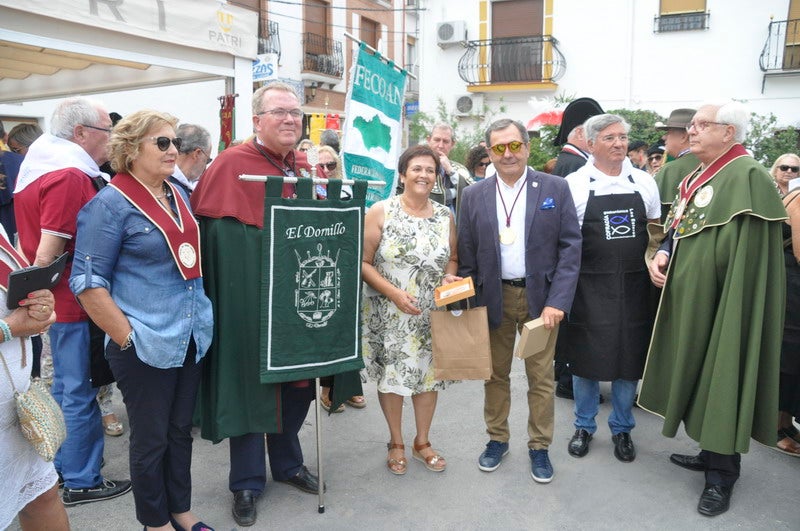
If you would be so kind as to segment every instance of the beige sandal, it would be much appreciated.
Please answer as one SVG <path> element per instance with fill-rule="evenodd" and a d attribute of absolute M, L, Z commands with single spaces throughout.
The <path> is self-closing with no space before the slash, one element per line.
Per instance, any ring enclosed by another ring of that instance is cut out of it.
<path fill-rule="evenodd" d="M 387 467 L 392 474 L 398 475 L 402 475 L 406 474 L 407 468 L 407 461 L 404 455 L 399 459 L 389 457 L 387 460 Z M 404 452 L 405 448 L 404 444 L 396 444 L 391 442 L 387 444 L 387 448 L 390 452 L 393 450 L 400 450 Z"/>
<path fill-rule="evenodd" d="M 414 442 L 412 457 L 424 463 L 427 469 L 434 472 L 443 472 L 446 468 L 446 463 L 445 458 L 434 451 L 434 454 L 426 458 L 419 452 L 422 450 L 431 447 L 431 443 L 427 442 L 419 445 Z"/>
<path fill-rule="evenodd" d="M 117 437 L 122 435 L 124 431 L 124 428 L 121 422 L 119 422 L 115 414 L 112 414 L 104 416 L 102 421 L 105 434 L 112 437 Z"/>

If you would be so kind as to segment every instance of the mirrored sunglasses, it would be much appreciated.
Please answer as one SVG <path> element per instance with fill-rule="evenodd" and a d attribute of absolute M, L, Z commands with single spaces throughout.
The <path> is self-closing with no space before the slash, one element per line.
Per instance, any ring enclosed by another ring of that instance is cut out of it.
<path fill-rule="evenodd" d="M 504 155 L 507 149 L 512 153 L 516 153 L 520 151 L 520 150 L 523 145 L 523 143 L 519 141 L 514 141 L 504 144 L 496 144 L 490 148 L 494 153 L 500 156 Z"/>

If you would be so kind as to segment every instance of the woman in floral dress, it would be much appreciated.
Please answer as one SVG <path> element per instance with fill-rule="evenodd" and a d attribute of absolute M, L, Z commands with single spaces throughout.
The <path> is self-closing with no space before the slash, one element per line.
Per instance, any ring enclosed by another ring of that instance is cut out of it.
<path fill-rule="evenodd" d="M 446 387 L 450 382 L 434 380 L 433 374 L 430 325 L 430 312 L 434 307 L 434 287 L 458 280 L 455 223 L 449 209 L 430 200 L 429 196 L 440 168 L 439 157 L 427 146 L 413 146 L 402 154 L 397 165 L 404 190 L 402 194 L 374 204 L 366 213 L 362 275 L 369 287 L 363 301 L 363 348 L 368 375 L 378 382 L 379 401 L 390 430 L 387 465 L 390 472 L 397 475 L 405 474 L 407 465 L 402 434 L 402 413 L 404 397 L 411 396 L 417 431 L 413 444 L 413 457 L 421 461 L 430 471 L 441 472 L 446 468 L 446 460 L 431 447 L 428 436 L 437 400 L 437 391 Z"/>

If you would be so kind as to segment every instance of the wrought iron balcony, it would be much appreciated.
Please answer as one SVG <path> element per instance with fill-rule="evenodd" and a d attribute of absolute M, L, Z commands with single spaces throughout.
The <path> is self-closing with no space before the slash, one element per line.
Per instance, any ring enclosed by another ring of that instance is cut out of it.
<path fill-rule="evenodd" d="M 467 42 L 467 50 L 458 62 L 459 77 L 470 85 L 488 85 L 498 83 L 553 82 L 561 78 L 566 68 L 566 60 L 557 47 L 558 40 L 551 36 L 544 36 L 519 37 L 471 41 Z"/>
<path fill-rule="evenodd" d="M 337 41 L 312 33 L 305 33 L 303 39 L 304 57 L 303 70 L 338 78 L 342 78 L 344 70 L 344 61 L 341 41 Z"/>
<path fill-rule="evenodd" d="M 800 19 L 771 21 L 769 25 L 769 34 L 759 60 L 760 69 L 765 72 L 795 70 L 800 70 Z"/>
<path fill-rule="evenodd" d="M 764 74 L 762 81 L 762 94 L 764 90 L 767 77 L 771 76 L 800 75 L 800 18 L 791 20 L 771 21 L 769 25 L 769 33 L 759 59 L 759 65 Z"/>
<path fill-rule="evenodd" d="M 267 30 L 267 35 L 258 37 L 258 54 L 274 53 L 278 53 L 278 58 L 280 61 L 281 51 L 281 46 L 279 34 L 279 23 L 269 20 Z"/>

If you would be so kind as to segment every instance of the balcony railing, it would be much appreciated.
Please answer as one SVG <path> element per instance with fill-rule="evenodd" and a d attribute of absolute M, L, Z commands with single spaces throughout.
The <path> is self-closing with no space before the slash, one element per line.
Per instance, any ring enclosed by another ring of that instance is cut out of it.
<path fill-rule="evenodd" d="M 558 42 L 553 36 L 545 35 L 544 36 L 519 37 L 471 41 L 467 42 L 467 50 L 459 61 L 458 70 L 460 78 L 470 85 L 488 85 L 497 83 L 554 82 L 562 76 L 566 68 L 566 60 L 557 47 Z"/>
<path fill-rule="evenodd" d="M 419 66 L 415 64 L 405 65 L 405 70 L 410 74 L 416 77 L 416 79 L 410 76 L 406 79 L 408 80 L 406 94 L 419 94 Z"/>
<path fill-rule="evenodd" d="M 280 61 L 281 51 L 281 46 L 279 34 L 279 23 L 269 20 L 267 30 L 267 35 L 258 37 L 258 54 L 274 53 L 278 53 L 278 58 Z"/>
<path fill-rule="evenodd" d="M 762 94 L 764 90 L 767 76 L 800 75 L 800 18 L 791 20 L 771 21 L 769 25 L 768 36 L 759 59 L 759 65 L 764 74 L 762 82 Z"/>
<path fill-rule="evenodd" d="M 342 78 L 344 70 L 344 61 L 341 42 L 329 39 L 320 35 L 309 33 L 305 33 L 303 38 L 304 56 L 303 70 L 317 73 L 333 77 Z"/>

